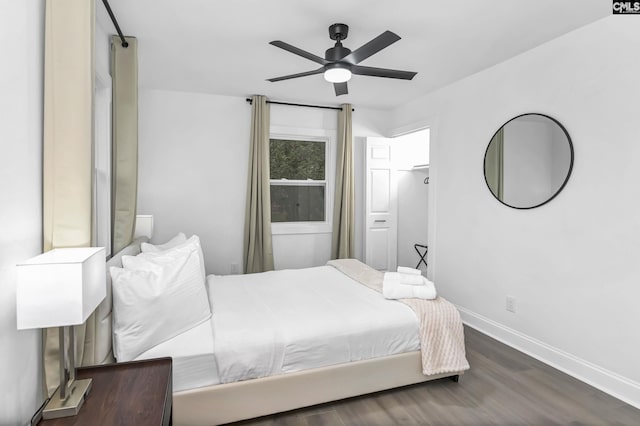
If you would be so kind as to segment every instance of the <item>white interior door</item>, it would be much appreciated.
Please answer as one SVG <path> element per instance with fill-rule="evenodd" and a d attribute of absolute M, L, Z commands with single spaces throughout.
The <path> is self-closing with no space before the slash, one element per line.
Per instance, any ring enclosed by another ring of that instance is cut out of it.
<path fill-rule="evenodd" d="M 392 166 L 391 147 L 391 139 L 375 137 L 368 137 L 366 141 L 366 151 L 365 168 L 366 172 L 365 221 L 365 263 L 378 270 L 394 271 L 397 266 L 397 193 L 396 173 Z"/>

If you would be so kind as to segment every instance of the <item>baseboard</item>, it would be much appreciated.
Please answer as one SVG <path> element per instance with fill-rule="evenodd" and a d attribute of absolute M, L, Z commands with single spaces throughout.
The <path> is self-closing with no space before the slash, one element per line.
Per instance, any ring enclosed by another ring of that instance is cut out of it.
<path fill-rule="evenodd" d="M 640 409 L 640 384 L 634 381 L 582 359 L 503 325 L 464 308 L 458 306 L 463 322 L 467 325 L 495 339 L 590 385 L 622 401 Z"/>

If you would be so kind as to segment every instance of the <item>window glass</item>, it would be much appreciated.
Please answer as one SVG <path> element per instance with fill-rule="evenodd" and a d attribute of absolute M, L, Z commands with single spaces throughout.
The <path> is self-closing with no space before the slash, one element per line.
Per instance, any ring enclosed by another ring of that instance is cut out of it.
<path fill-rule="evenodd" d="M 326 141 L 304 140 L 270 139 L 270 146 L 271 212 L 273 222 L 324 222 L 326 207 L 325 199 L 326 187 L 325 166 L 326 152 Z"/>
<path fill-rule="evenodd" d="M 272 222 L 292 222 L 315 221 L 325 221 L 325 190 L 324 186 L 285 186 L 272 184 L 271 189 L 271 198 Z"/>
<path fill-rule="evenodd" d="M 325 142 L 321 141 L 288 140 L 276 139 L 271 139 L 270 144 L 270 178 L 273 180 L 279 179 L 298 180 L 305 180 L 309 179 L 318 180 L 325 180 Z"/>

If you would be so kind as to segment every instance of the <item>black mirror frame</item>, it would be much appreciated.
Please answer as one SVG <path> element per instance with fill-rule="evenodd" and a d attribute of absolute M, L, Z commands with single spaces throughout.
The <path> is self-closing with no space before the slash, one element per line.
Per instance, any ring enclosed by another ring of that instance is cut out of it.
<path fill-rule="evenodd" d="M 483 159 L 483 175 L 487 188 L 493 197 L 502 204 L 508 207 L 519 210 L 527 210 L 543 206 L 555 198 L 565 187 L 571 175 L 574 161 L 574 147 L 570 135 L 562 124 L 554 118 L 545 114 L 539 113 L 524 113 L 512 118 L 500 126 L 492 136 L 487 146 Z M 521 117 L 531 115 L 535 115 L 544 117 L 552 121 L 557 124 L 566 136 L 570 151 L 570 162 L 566 177 L 562 184 L 556 192 L 544 202 L 531 206 L 523 207 L 513 206 L 501 200 L 494 194 L 489 185 L 486 175 L 486 158 L 491 142 L 498 132 L 501 129 L 509 123 Z"/>

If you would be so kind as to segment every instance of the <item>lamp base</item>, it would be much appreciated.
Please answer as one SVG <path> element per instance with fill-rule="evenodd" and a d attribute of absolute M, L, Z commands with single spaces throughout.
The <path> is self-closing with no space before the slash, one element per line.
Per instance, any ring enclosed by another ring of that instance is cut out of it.
<path fill-rule="evenodd" d="M 68 398 L 63 402 L 60 398 L 60 388 L 58 388 L 45 407 L 43 413 L 43 419 L 51 419 L 63 417 L 73 416 L 77 415 L 86 397 L 90 392 L 92 384 L 92 379 L 75 380 L 71 387 Z"/>

